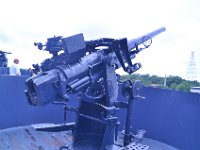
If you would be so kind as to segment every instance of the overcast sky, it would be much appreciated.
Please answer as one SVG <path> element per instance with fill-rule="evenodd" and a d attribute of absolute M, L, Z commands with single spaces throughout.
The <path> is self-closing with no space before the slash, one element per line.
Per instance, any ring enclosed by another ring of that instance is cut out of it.
<path fill-rule="evenodd" d="M 146 74 L 147 73 L 161 76 L 170 75 L 178 75 L 185 78 L 190 57 L 192 51 L 195 52 L 197 71 L 198 74 L 200 49 L 200 14 L 199 10 L 200 2 L 199 0 L 169 0 L 165 1 L 159 0 L 90 0 L 42 0 L 1 0 L 0 11 L 0 50 L 12 52 L 12 54 L 8 55 L 9 61 L 9 66 L 12 62 L 13 58 L 18 57 L 20 60 L 20 66 L 23 68 L 28 68 L 35 63 L 39 63 L 48 56 L 45 52 L 40 51 L 32 44 L 35 42 L 46 42 L 47 38 L 55 36 L 61 36 L 65 37 L 80 33 L 83 33 L 86 40 L 90 40 L 104 37 L 117 38 L 127 37 L 129 39 L 137 37 L 161 27 L 166 27 L 166 31 L 153 39 L 153 42 L 151 47 L 141 52 L 133 62 L 141 62 L 143 67 L 141 69 L 138 73 Z"/>

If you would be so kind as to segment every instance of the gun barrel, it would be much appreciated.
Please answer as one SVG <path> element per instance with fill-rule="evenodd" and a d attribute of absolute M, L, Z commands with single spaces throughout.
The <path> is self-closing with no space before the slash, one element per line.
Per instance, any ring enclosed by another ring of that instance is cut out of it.
<path fill-rule="evenodd" d="M 121 41 L 117 40 L 109 39 L 103 39 L 100 43 L 110 46 L 111 48 L 115 48 L 118 50 L 109 52 L 102 50 L 97 50 L 87 55 L 82 55 L 87 51 L 83 51 L 84 45 L 80 44 L 80 48 L 74 50 L 74 43 L 70 40 L 72 44 L 71 48 L 66 55 L 67 57 L 63 57 L 61 54 L 59 59 L 52 59 L 52 62 L 56 62 L 55 60 L 59 61 L 64 63 L 57 65 L 50 70 L 39 74 L 26 80 L 25 85 L 26 83 L 26 94 L 28 98 L 29 103 L 33 105 L 37 105 L 42 106 L 46 104 L 50 103 L 56 100 L 62 100 L 66 99 L 68 94 L 72 93 L 76 93 L 83 89 L 88 87 L 95 83 L 100 81 L 101 78 L 104 78 L 105 74 L 103 70 L 107 67 L 107 63 L 105 66 L 105 61 L 110 65 L 111 62 L 107 60 L 107 58 L 111 59 L 113 64 L 115 63 L 117 67 L 112 69 L 115 69 L 121 67 L 128 73 L 132 73 L 139 69 L 142 66 L 138 63 L 132 64 L 131 60 L 137 52 L 131 51 L 131 49 L 136 48 L 139 44 L 143 44 L 150 39 L 164 31 L 166 29 L 163 27 L 138 38 L 132 40 L 128 42 L 128 50 L 127 47 L 127 40 L 122 39 Z M 66 63 L 62 59 L 68 59 L 69 56 L 73 58 Z M 78 42 L 83 42 L 83 40 L 79 40 Z M 98 46 L 99 42 L 100 41 L 96 41 Z M 78 54 L 78 58 L 74 56 Z M 145 47 L 146 49 L 149 45 Z M 130 53 L 133 52 L 133 55 Z M 102 43 L 107 42 L 109 43 Z M 122 51 L 116 51 L 121 50 Z"/>
<path fill-rule="evenodd" d="M 138 38 L 134 39 L 128 41 L 128 49 L 129 51 L 133 49 L 138 45 L 145 42 L 145 41 L 149 40 L 149 37 L 151 39 L 161 33 L 165 31 L 165 27 L 161 27 L 163 28 L 160 28 L 149 33 L 145 35 Z"/>

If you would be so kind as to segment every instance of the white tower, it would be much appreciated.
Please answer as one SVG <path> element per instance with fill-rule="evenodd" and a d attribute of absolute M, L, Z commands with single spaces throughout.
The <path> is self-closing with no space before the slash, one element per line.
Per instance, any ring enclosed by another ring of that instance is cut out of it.
<path fill-rule="evenodd" d="M 197 68 L 195 58 L 195 52 L 192 51 L 191 54 L 189 62 L 187 68 L 186 79 L 189 80 L 193 81 L 197 80 Z"/>

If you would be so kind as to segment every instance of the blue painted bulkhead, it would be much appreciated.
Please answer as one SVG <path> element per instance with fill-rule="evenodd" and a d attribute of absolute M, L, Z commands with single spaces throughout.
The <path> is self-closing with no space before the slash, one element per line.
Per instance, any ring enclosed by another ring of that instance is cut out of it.
<path fill-rule="evenodd" d="M 15 76 L 1 75 L 0 78 L 0 129 L 8 128 L 13 127 L 38 123 L 63 123 L 64 118 L 63 111 L 63 106 L 61 105 L 48 105 L 44 107 L 37 107 L 29 105 L 29 104 L 25 96 L 24 91 L 25 84 L 24 83 L 28 76 L 21 76 L 19 77 Z M 73 117 L 68 117 L 66 121 L 70 121 L 74 120 Z M 66 114 L 69 114 L 70 116 L 74 116 L 70 112 Z"/>
<path fill-rule="evenodd" d="M 200 150 L 200 145 L 199 141 L 200 137 L 200 94 L 196 94 L 190 93 L 171 90 L 161 89 L 149 87 L 143 87 L 140 95 L 147 98 L 144 100 L 135 100 L 134 102 L 133 117 L 132 124 L 134 132 L 139 129 L 143 129 L 147 132 L 145 136 L 171 145 L 178 148 L 182 150 Z M 27 101 L 24 92 L 24 82 L 28 76 L 14 77 L 16 76 L 1 75 L 0 78 L 0 129 L 12 127 L 32 124 L 39 123 L 63 123 L 64 114 L 62 105 L 48 105 L 44 107 L 38 107 L 30 106 Z M 120 119 L 121 125 L 124 124 L 126 112 L 125 110 L 118 111 L 118 114 Z M 69 112 L 67 115 L 67 122 L 71 121 L 75 121 L 74 117 L 74 113 Z M 119 100 L 125 99 L 119 94 Z M 75 102 L 73 100 L 73 105 Z M 119 127 L 122 129 L 122 126 Z"/>
<path fill-rule="evenodd" d="M 135 100 L 133 108 L 133 118 L 132 122 L 133 130 L 135 131 L 139 129 L 143 129 L 147 131 L 145 136 L 171 145 L 182 150 L 200 150 L 200 145 L 199 141 L 200 137 L 200 94 L 197 94 L 172 90 L 163 89 L 148 87 L 143 87 L 140 95 L 147 98 L 143 100 Z M 118 113 L 122 121 L 124 117 L 125 110 L 123 113 Z"/>

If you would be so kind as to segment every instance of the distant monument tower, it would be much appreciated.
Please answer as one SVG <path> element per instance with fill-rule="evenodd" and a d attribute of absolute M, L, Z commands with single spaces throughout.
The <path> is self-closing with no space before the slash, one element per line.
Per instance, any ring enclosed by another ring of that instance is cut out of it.
<path fill-rule="evenodd" d="M 197 68 L 195 58 L 195 51 L 194 53 L 192 50 L 191 55 L 187 68 L 186 79 L 192 81 L 198 80 L 197 79 Z"/>

